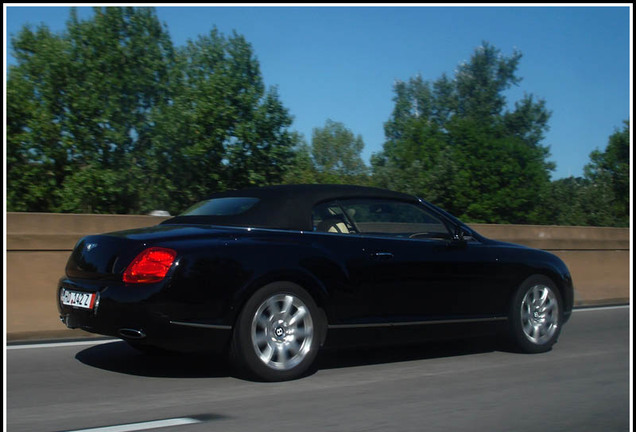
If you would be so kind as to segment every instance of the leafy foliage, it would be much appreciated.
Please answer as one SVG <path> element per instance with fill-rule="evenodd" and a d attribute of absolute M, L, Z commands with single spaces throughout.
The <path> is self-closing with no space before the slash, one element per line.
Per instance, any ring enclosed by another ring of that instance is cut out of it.
<path fill-rule="evenodd" d="M 368 183 L 368 169 L 361 157 L 361 153 L 364 147 L 364 143 L 361 136 L 356 136 L 341 123 L 328 119 L 323 127 L 313 129 L 311 145 L 304 143 L 299 143 L 296 149 L 295 162 L 285 178 L 286 182 L 293 183 L 359 184 L 363 185 Z"/>
<path fill-rule="evenodd" d="M 617 131 L 609 137 L 609 141 L 605 151 L 594 150 L 590 155 L 591 162 L 585 168 L 585 177 L 599 189 L 599 193 L 604 197 L 607 203 L 607 209 L 611 215 L 607 224 L 623 226 L 628 226 L 630 211 L 630 139 L 629 124 L 626 120 L 622 131 Z"/>
<path fill-rule="evenodd" d="M 612 135 L 605 151 L 593 151 L 584 178 L 569 178 L 550 182 L 549 148 L 543 144 L 550 116 L 545 102 L 529 94 L 510 105 L 505 92 L 522 81 L 517 75 L 521 53 L 506 56 L 486 42 L 476 50 L 469 61 L 458 66 L 453 77 L 444 76 L 429 82 L 418 76 L 394 84 L 394 110 L 384 126 L 386 140 L 382 151 L 372 156 L 371 171 L 360 158 L 365 143 L 342 123 L 330 120 L 313 130 L 310 144 L 290 128 L 293 118 L 281 102 L 276 88 L 266 88 L 252 47 L 240 34 L 224 35 L 215 29 L 176 49 L 152 8 L 96 7 L 92 18 L 81 22 L 73 9 L 65 32 L 55 35 L 45 26 L 23 28 L 11 41 L 17 64 L 10 67 L 7 83 L 7 210 L 106 213 L 145 213 L 157 208 L 177 213 L 215 191 L 280 183 L 348 183 L 380 186 L 422 196 L 470 222 L 628 226 L 630 209 L 629 124 Z"/>
<path fill-rule="evenodd" d="M 177 50 L 173 47 L 167 31 L 158 21 L 153 9 L 145 8 L 95 8 L 92 19 L 80 22 L 73 10 L 64 34 L 54 35 L 44 26 L 34 31 L 25 27 L 12 41 L 18 64 L 10 69 L 8 84 L 8 189 L 7 206 L 9 210 L 114 213 L 138 213 L 160 208 L 176 212 L 217 190 L 280 182 L 292 158 L 291 118 L 279 99 L 276 89 L 265 89 L 251 46 L 237 34 L 227 38 L 215 30 Z"/>
<path fill-rule="evenodd" d="M 550 114 L 546 109 L 544 101 L 535 101 L 533 96 L 526 96 L 510 111 L 506 110 L 507 102 L 503 92 L 520 81 L 516 72 L 521 55 L 516 52 L 508 58 L 487 43 L 475 51 L 470 62 L 460 65 L 453 80 L 444 75 L 433 83 L 423 81 L 420 76 L 395 84 L 395 107 L 391 117 L 385 125 L 386 142 L 383 151 L 373 157 L 373 179 L 378 185 L 406 191 L 425 197 L 470 221 L 498 223 L 528 223 L 534 220 L 539 209 L 537 197 L 549 187 L 549 175 L 554 165 L 547 161 L 548 148 L 541 144 Z"/>
<path fill-rule="evenodd" d="M 590 162 L 585 168 L 583 178 L 570 177 L 553 182 L 546 201 L 547 215 L 553 224 L 566 225 L 585 225 L 625 227 L 629 226 L 630 211 L 630 150 L 629 123 L 625 122 L 624 130 L 613 132 L 604 151 L 596 150 L 590 154 Z"/>

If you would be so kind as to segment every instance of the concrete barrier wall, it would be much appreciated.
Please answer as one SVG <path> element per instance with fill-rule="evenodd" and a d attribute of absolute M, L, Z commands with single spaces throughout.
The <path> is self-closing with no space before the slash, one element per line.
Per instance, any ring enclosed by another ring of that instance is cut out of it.
<path fill-rule="evenodd" d="M 36 339 L 86 337 L 91 335 L 80 330 L 69 330 L 59 321 L 56 303 L 56 288 L 59 278 L 63 276 L 66 262 L 76 242 L 85 235 L 136 228 L 154 225 L 166 219 L 162 217 L 118 215 L 87 215 L 32 213 L 6 213 L 7 229 L 6 273 L 7 337 L 8 341 Z M 595 305 L 622 304 L 630 302 L 630 233 L 628 228 L 562 227 L 548 226 L 484 225 L 476 224 L 471 226 L 486 237 L 525 245 L 551 251 L 562 258 L 571 270 L 575 286 L 575 305 Z"/>

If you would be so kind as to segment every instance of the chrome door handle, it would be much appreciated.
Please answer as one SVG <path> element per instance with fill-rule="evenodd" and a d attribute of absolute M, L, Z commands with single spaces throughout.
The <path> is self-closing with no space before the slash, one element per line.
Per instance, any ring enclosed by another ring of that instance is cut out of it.
<path fill-rule="evenodd" d="M 393 253 L 389 252 L 375 252 L 371 254 L 371 256 L 373 259 L 384 260 L 389 260 L 393 258 L 394 257 Z"/>

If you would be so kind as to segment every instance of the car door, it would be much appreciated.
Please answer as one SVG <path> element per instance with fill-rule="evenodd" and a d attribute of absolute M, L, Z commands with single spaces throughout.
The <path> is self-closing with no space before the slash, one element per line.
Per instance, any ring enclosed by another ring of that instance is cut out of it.
<path fill-rule="evenodd" d="M 340 201 L 339 205 L 359 239 L 359 246 L 362 256 L 360 260 L 351 260 L 350 273 L 356 276 L 356 299 L 358 315 L 355 319 L 373 322 L 402 322 L 438 319 L 454 319 L 471 318 L 491 313 L 494 309 L 489 299 L 499 291 L 496 275 L 493 269 L 496 259 L 477 241 L 453 241 L 453 227 L 439 215 L 416 203 L 391 200 L 358 199 Z M 364 305 L 365 309 L 361 311 L 359 305 Z"/>

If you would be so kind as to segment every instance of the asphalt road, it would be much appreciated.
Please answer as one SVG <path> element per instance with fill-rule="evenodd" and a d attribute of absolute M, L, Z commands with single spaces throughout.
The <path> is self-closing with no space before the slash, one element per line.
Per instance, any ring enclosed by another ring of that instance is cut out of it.
<path fill-rule="evenodd" d="M 511 431 L 628 431 L 630 426 L 630 320 L 629 307 L 597 310 L 577 310 L 564 329 L 559 342 L 550 353 L 527 355 L 503 351 L 487 341 L 460 341 L 409 347 L 320 353 L 317 371 L 304 379 L 283 383 L 256 383 L 233 377 L 225 363 L 210 356 L 174 355 L 157 357 L 139 354 L 122 342 L 112 341 L 95 345 L 13 346 L 7 348 L 6 429 L 11 432 L 66 431 L 178 418 L 190 424 L 157 428 L 169 423 L 139 424 L 135 428 L 152 427 L 159 431 L 237 431 L 246 432 L 269 431 Z M 134 430 L 127 426 L 102 430 L 113 431 Z"/>

